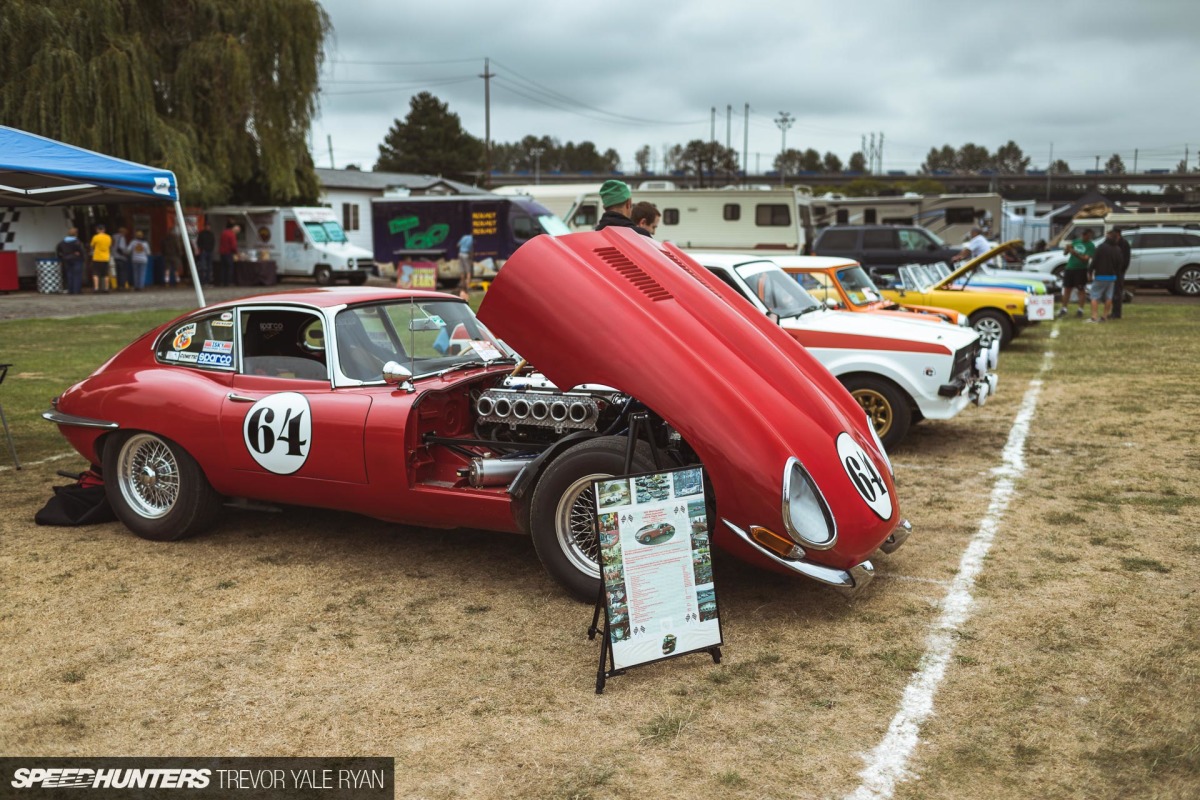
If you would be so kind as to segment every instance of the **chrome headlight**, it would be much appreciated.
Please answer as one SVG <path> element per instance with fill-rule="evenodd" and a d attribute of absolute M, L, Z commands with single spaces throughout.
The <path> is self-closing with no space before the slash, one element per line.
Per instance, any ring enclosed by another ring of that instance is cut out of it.
<path fill-rule="evenodd" d="M 799 460 L 793 457 L 788 460 L 784 470 L 782 516 L 787 533 L 796 542 L 807 547 L 823 550 L 831 548 L 836 542 L 837 536 L 836 525 L 828 506 L 819 489 Z"/>
<path fill-rule="evenodd" d="M 988 349 L 990 368 L 994 371 L 997 367 L 1000 348 L 1000 343 L 998 338 L 992 341 Z"/>
<path fill-rule="evenodd" d="M 960 314 L 958 318 L 958 325 L 965 328 L 970 327 L 968 319 L 965 314 Z"/>

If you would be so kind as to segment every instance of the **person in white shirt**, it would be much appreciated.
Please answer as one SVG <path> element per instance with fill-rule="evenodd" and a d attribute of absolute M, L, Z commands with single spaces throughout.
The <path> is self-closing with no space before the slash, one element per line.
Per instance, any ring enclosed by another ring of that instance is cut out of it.
<path fill-rule="evenodd" d="M 954 259 L 956 263 L 969 258 L 975 258 L 982 255 L 992 248 L 990 243 L 983 234 L 982 228 L 977 227 L 973 227 L 970 232 L 972 238 L 966 243 L 963 249 Z"/>

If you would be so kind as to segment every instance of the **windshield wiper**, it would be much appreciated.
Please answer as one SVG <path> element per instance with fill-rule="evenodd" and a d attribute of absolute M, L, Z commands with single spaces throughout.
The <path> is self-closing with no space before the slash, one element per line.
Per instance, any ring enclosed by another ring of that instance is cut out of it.
<path fill-rule="evenodd" d="M 458 363 L 432 374 L 439 376 L 447 374 L 456 371 L 479 367 L 485 367 L 497 364 L 510 364 L 515 363 L 516 359 L 509 357 L 501 357 L 501 358 L 489 360 L 475 359 Z"/>

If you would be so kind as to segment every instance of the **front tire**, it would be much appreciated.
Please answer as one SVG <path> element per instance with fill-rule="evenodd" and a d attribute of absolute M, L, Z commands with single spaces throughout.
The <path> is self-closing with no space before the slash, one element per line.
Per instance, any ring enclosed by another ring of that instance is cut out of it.
<path fill-rule="evenodd" d="M 623 473 L 628 439 L 613 436 L 590 439 L 567 450 L 547 466 L 533 491 L 530 507 L 531 537 L 539 559 L 549 574 L 571 594 L 582 601 L 594 601 L 599 594 L 600 578 L 595 499 L 591 481 Z M 652 471 L 655 467 L 648 444 L 638 441 L 631 470 L 635 473 Z"/>
<path fill-rule="evenodd" d="M 1182 267 L 1176 275 L 1173 282 L 1172 289 L 1173 293 L 1180 295 L 1192 297 L 1200 296 L 1200 265 L 1193 264 Z"/>
<path fill-rule="evenodd" d="M 219 514 L 222 498 L 211 486 L 196 461 L 180 445 L 151 433 L 134 432 L 117 434 L 104 447 L 103 462 L 106 496 L 117 517 L 139 537 L 155 541 L 174 541 L 199 533 L 211 525 Z"/>
<path fill-rule="evenodd" d="M 845 387 L 864 410 L 886 450 L 890 451 L 894 445 L 899 443 L 907 433 L 912 422 L 912 413 L 911 408 L 900 390 L 888 381 L 881 378 L 865 375 L 853 375 L 842 381 Z"/>
<path fill-rule="evenodd" d="M 315 268 L 314 275 L 315 283 L 320 286 L 329 286 L 333 284 L 333 277 L 331 269 L 328 265 L 319 265 Z"/>
<path fill-rule="evenodd" d="M 361 286 L 365 284 L 367 279 L 367 274 L 363 272 L 355 272 L 348 276 L 348 283 L 353 286 Z"/>
<path fill-rule="evenodd" d="M 1011 318 L 1006 314 L 1000 311 L 992 309 L 983 309 L 972 314 L 970 318 L 971 327 L 979 334 L 982 344 L 987 345 L 992 341 L 998 339 L 1002 347 L 1007 346 L 1012 340 L 1014 333 L 1014 328 Z"/>

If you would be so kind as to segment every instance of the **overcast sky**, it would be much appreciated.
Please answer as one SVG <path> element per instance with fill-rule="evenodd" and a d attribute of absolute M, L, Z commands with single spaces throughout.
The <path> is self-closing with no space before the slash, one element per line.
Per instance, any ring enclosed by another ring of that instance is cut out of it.
<path fill-rule="evenodd" d="M 337 168 L 353 162 L 370 170 L 389 126 L 407 115 L 412 95 L 429 90 L 459 115 L 467 132 L 485 137 L 484 58 L 491 64 L 491 134 L 493 142 L 512 142 L 528 134 L 615 148 L 631 172 L 636 149 L 649 144 L 660 168 L 664 147 L 710 137 L 713 107 L 717 107 L 716 140 L 743 153 L 749 103 L 748 166 L 766 171 L 781 148 L 780 111 L 793 115 L 786 146 L 835 152 L 843 161 L 862 146 L 862 136 L 883 133 L 883 170 L 916 171 L 932 146 L 973 142 L 993 150 L 1012 138 L 1042 168 L 1052 153 L 1079 171 L 1118 152 L 1131 170 L 1137 148 L 1139 169 L 1174 168 L 1189 147 L 1191 166 L 1200 166 L 1200 0 L 943 2 L 746 0 L 556 2 L 321 0 L 333 23 L 312 140 L 317 166 L 330 167 L 328 136 Z"/>

